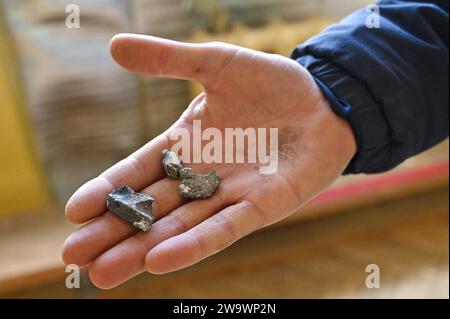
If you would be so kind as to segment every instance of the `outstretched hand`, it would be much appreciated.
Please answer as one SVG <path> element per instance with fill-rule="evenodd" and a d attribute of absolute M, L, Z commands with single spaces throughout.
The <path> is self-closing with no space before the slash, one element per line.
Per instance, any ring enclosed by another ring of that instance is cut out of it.
<path fill-rule="evenodd" d="M 223 43 L 193 44 L 181 43 L 153 37 L 124 34 L 113 37 L 111 44 L 112 57 L 122 66 L 130 71 L 154 77 L 165 77 L 199 81 L 204 86 L 204 92 L 194 100 L 181 117 L 170 129 L 150 142 L 139 150 L 81 187 L 68 202 L 65 215 L 73 223 L 86 224 L 69 236 L 63 247 L 62 258 L 67 264 L 88 265 L 92 282 L 100 288 L 111 288 L 145 271 L 158 274 L 167 273 L 190 266 L 224 249 L 244 236 L 287 217 L 327 187 L 340 176 L 356 151 L 354 136 L 348 124 L 333 113 L 310 74 L 296 62 L 281 56 L 267 54 Z M 279 128 L 279 161 L 277 173 L 269 175 L 261 175 L 256 164 L 188 164 L 196 172 L 205 172 L 214 169 L 223 180 L 217 191 L 210 199 L 188 202 L 178 195 L 177 188 L 178 182 L 165 177 L 161 164 L 161 152 L 172 147 L 169 137 L 171 130 L 182 127 L 192 130 L 193 120 L 201 120 L 202 127 L 227 128 Z M 156 200 L 153 206 L 157 221 L 147 233 L 141 232 L 106 210 L 105 197 L 115 188 L 127 184 L 136 191 L 151 194 Z"/>

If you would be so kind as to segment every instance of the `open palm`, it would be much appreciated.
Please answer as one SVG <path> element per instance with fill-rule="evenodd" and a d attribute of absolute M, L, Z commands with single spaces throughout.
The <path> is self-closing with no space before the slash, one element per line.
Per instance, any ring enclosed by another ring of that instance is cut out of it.
<path fill-rule="evenodd" d="M 125 34 L 114 37 L 111 43 L 111 52 L 116 61 L 128 70 L 151 76 L 196 80 L 204 86 L 204 92 L 194 100 L 181 117 L 171 128 L 136 152 L 81 187 L 72 197 L 65 208 L 69 221 L 80 224 L 91 221 L 70 235 L 64 245 L 62 254 L 64 262 L 89 267 L 90 278 L 99 288 L 111 288 L 146 270 L 158 274 L 174 271 L 191 265 L 222 250 L 246 235 L 289 216 L 334 181 L 342 172 L 355 153 L 355 141 L 349 125 L 334 114 L 309 73 L 296 62 L 284 57 L 267 54 L 222 43 L 194 44 L 181 43 L 152 37 Z M 209 200 L 185 201 L 177 192 L 178 182 L 165 177 L 161 164 L 161 151 L 171 148 L 170 132 L 181 127 L 192 130 L 193 120 L 201 120 L 203 128 L 213 127 L 223 131 L 227 128 L 279 128 L 279 166 L 275 174 L 260 175 L 259 164 L 188 164 L 196 172 L 204 172 L 214 169 L 223 180 L 216 193 Z M 120 185 L 128 185 L 137 191 L 150 194 L 155 198 L 154 211 L 157 221 L 147 233 L 138 232 L 130 225 L 106 210 L 105 201 L 107 194 Z"/>

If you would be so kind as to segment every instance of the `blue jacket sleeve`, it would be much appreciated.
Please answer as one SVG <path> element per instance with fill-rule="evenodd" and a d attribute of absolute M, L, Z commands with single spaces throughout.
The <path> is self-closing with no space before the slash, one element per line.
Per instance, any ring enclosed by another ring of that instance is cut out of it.
<path fill-rule="evenodd" d="M 445 0 L 437 1 L 380 1 L 377 5 L 379 12 L 379 28 L 369 28 L 367 24 L 376 12 L 370 13 L 365 9 L 356 12 L 295 49 L 292 57 L 308 69 L 315 78 L 336 113 L 348 120 L 356 136 L 358 152 L 344 173 L 375 173 L 392 169 L 406 159 L 431 147 L 448 137 L 449 127 L 449 2 Z"/>

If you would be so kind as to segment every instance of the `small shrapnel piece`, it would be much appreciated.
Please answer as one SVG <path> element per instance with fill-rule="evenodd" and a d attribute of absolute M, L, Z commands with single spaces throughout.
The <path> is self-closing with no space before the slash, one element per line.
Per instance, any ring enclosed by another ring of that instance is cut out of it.
<path fill-rule="evenodd" d="M 192 174 L 192 169 L 190 168 L 183 168 L 178 171 L 178 172 L 180 180 L 182 180 L 187 177 L 191 176 L 193 173 Z"/>
<path fill-rule="evenodd" d="M 164 170 L 169 178 L 175 179 L 179 179 L 180 175 L 179 176 L 179 171 L 184 168 L 183 167 L 182 161 L 180 159 L 177 154 L 168 150 L 165 150 L 161 153 L 163 154 L 163 158 L 162 162 L 164 169 Z"/>
<path fill-rule="evenodd" d="M 208 174 L 186 174 L 181 181 L 178 188 L 180 195 L 187 199 L 206 199 L 212 196 L 221 182 L 221 177 L 217 176 L 215 171 L 213 171 Z"/>
<path fill-rule="evenodd" d="M 149 231 L 150 228 L 154 221 L 154 217 L 152 211 L 152 204 L 154 200 L 151 196 L 144 194 L 134 192 L 129 186 L 121 186 L 110 193 L 107 197 L 107 205 L 108 209 L 137 228 L 145 232 Z"/>

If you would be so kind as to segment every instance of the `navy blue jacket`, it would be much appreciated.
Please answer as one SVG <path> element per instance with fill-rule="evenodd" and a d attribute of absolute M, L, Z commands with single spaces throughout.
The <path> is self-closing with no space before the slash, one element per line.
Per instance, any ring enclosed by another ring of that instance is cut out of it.
<path fill-rule="evenodd" d="M 406 159 L 432 147 L 449 136 L 449 0 L 423 1 L 414 1 L 382 1 L 378 3 L 380 28 L 368 28 L 367 21 L 371 22 L 370 27 L 376 26 L 373 14 L 364 9 L 354 13 L 297 48 L 292 57 L 309 70 L 315 78 L 336 113 L 348 120 L 355 134 L 358 147 L 357 154 L 348 167 L 345 173 L 374 173 L 388 170 L 396 166 Z"/>

